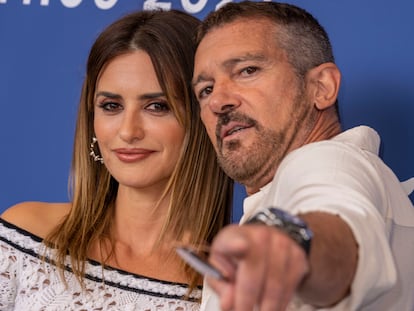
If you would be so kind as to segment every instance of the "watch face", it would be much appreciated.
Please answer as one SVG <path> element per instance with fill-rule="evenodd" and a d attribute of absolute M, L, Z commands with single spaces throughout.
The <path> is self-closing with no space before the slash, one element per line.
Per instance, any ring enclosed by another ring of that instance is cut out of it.
<path fill-rule="evenodd" d="M 286 223 L 291 223 L 301 227 L 306 227 L 305 223 L 300 218 L 290 214 L 290 213 L 284 211 L 279 209 L 273 208 L 269 208 L 268 210 L 272 213 L 274 214 L 281 219 Z"/>
<path fill-rule="evenodd" d="M 304 221 L 298 217 L 278 208 L 270 207 L 259 212 L 246 221 L 246 225 L 247 224 L 261 223 L 270 226 L 275 227 L 284 232 L 288 235 L 302 247 L 307 254 L 309 254 L 310 246 L 313 235 L 312 231 L 309 229 Z"/>

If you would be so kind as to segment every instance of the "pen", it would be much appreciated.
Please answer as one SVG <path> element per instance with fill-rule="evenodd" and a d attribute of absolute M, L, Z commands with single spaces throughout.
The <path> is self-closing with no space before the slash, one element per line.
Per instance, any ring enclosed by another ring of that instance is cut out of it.
<path fill-rule="evenodd" d="M 179 256 L 188 264 L 194 269 L 198 272 L 204 276 L 209 276 L 221 280 L 225 279 L 219 270 L 209 263 L 199 255 L 193 250 L 191 248 L 183 246 L 178 246 L 180 247 L 176 247 L 176 251 Z"/>

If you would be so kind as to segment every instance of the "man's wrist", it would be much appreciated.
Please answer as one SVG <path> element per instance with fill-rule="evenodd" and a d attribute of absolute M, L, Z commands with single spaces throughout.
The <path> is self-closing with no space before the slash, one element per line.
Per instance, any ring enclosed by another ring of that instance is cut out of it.
<path fill-rule="evenodd" d="M 308 227 L 305 221 L 298 217 L 278 208 L 270 207 L 260 211 L 247 220 L 245 224 L 255 224 L 260 223 L 269 226 L 277 228 L 286 234 L 297 243 L 300 245 L 307 255 L 309 255 L 313 233 Z"/>

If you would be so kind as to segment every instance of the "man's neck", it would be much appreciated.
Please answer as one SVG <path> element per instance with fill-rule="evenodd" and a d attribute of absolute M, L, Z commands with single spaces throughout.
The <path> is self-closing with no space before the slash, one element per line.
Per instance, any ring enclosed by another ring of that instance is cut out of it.
<path fill-rule="evenodd" d="M 305 145 L 314 142 L 330 139 L 337 135 L 342 131 L 340 123 L 336 112 L 334 107 L 332 107 L 322 111 L 319 111 L 315 124 L 309 134 L 306 138 L 302 145 Z"/>
<path fill-rule="evenodd" d="M 334 107 L 331 107 L 324 110 L 318 110 L 315 122 L 308 134 L 304 135 L 304 138 L 302 142 L 298 142 L 296 146 L 292 144 L 292 147 L 288 153 L 292 151 L 310 143 L 316 142 L 324 140 L 328 140 L 339 134 L 342 131 L 338 116 Z M 273 178 L 274 174 L 271 175 L 267 175 L 265 179 L 261 179 L 259 184 L 258 182 L 250 185 L 245 185 L 246 192 L 249 196 L 257 192 L 264 186 L 270 182 Z M 277 166 L 274 170 L 274 173 L 277 171 Z"/>

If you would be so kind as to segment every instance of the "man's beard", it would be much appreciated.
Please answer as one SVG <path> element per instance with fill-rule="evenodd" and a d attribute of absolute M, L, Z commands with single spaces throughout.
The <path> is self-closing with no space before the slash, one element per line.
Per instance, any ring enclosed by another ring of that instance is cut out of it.
<path fill-rule="evenodd" d="M 302 88 L 296 95 L 292 108 L 292 113 L 291 120 L 278 130 L 269 129 L 264 127 L 255 120 L 237 111 L 231 111 L 226 114 L 220 116 L 216 127 L 217 155 L 219 164 L 229 177 L 246 186 L 252 186 L 263 185 L 263 181 L 270 182 L 274 175 L 280 163 L 289 151 L 293 142 L 296 138 L 300 128 L 303 127 L 309 128 L 313 126 L 314 122 L 310 116 L 310 106 L 306 101 L 304 90 Z M 239 139 L 230 140 L 224 143 L 221 138 L 221 126 L 229 123 L 231 121 L 238 121 L 248 126 L 250 131 L 254 130 L 257 136 L 253 143 L 246 148 Z"/>
<path fill-rule="evenodd" d="M 283 148 L 279 148 L 284 144 L 286 136 L 284 129 L 279 132 L 267 129 L 257 123 L 257 121 L 237 112 L 230 112 L 219 119 L 216 132 L 217 146 L 218 149 L 217 156 L 219 164 L 228 175 L 237 182 L 246 185 L 254 185 L 265 176 L 270 174 L 275 167 L 275 161 L 279 161 L 282 155 Z M 253 144 L 243 148 L 241 141 L 237 139 L 230 140 L 224 143 L 218 134 L 222 125 L 226 124 L 231 121 L 240 121 L 251 126 L 248 130 L 255 130 L 257 137 Z"/>

